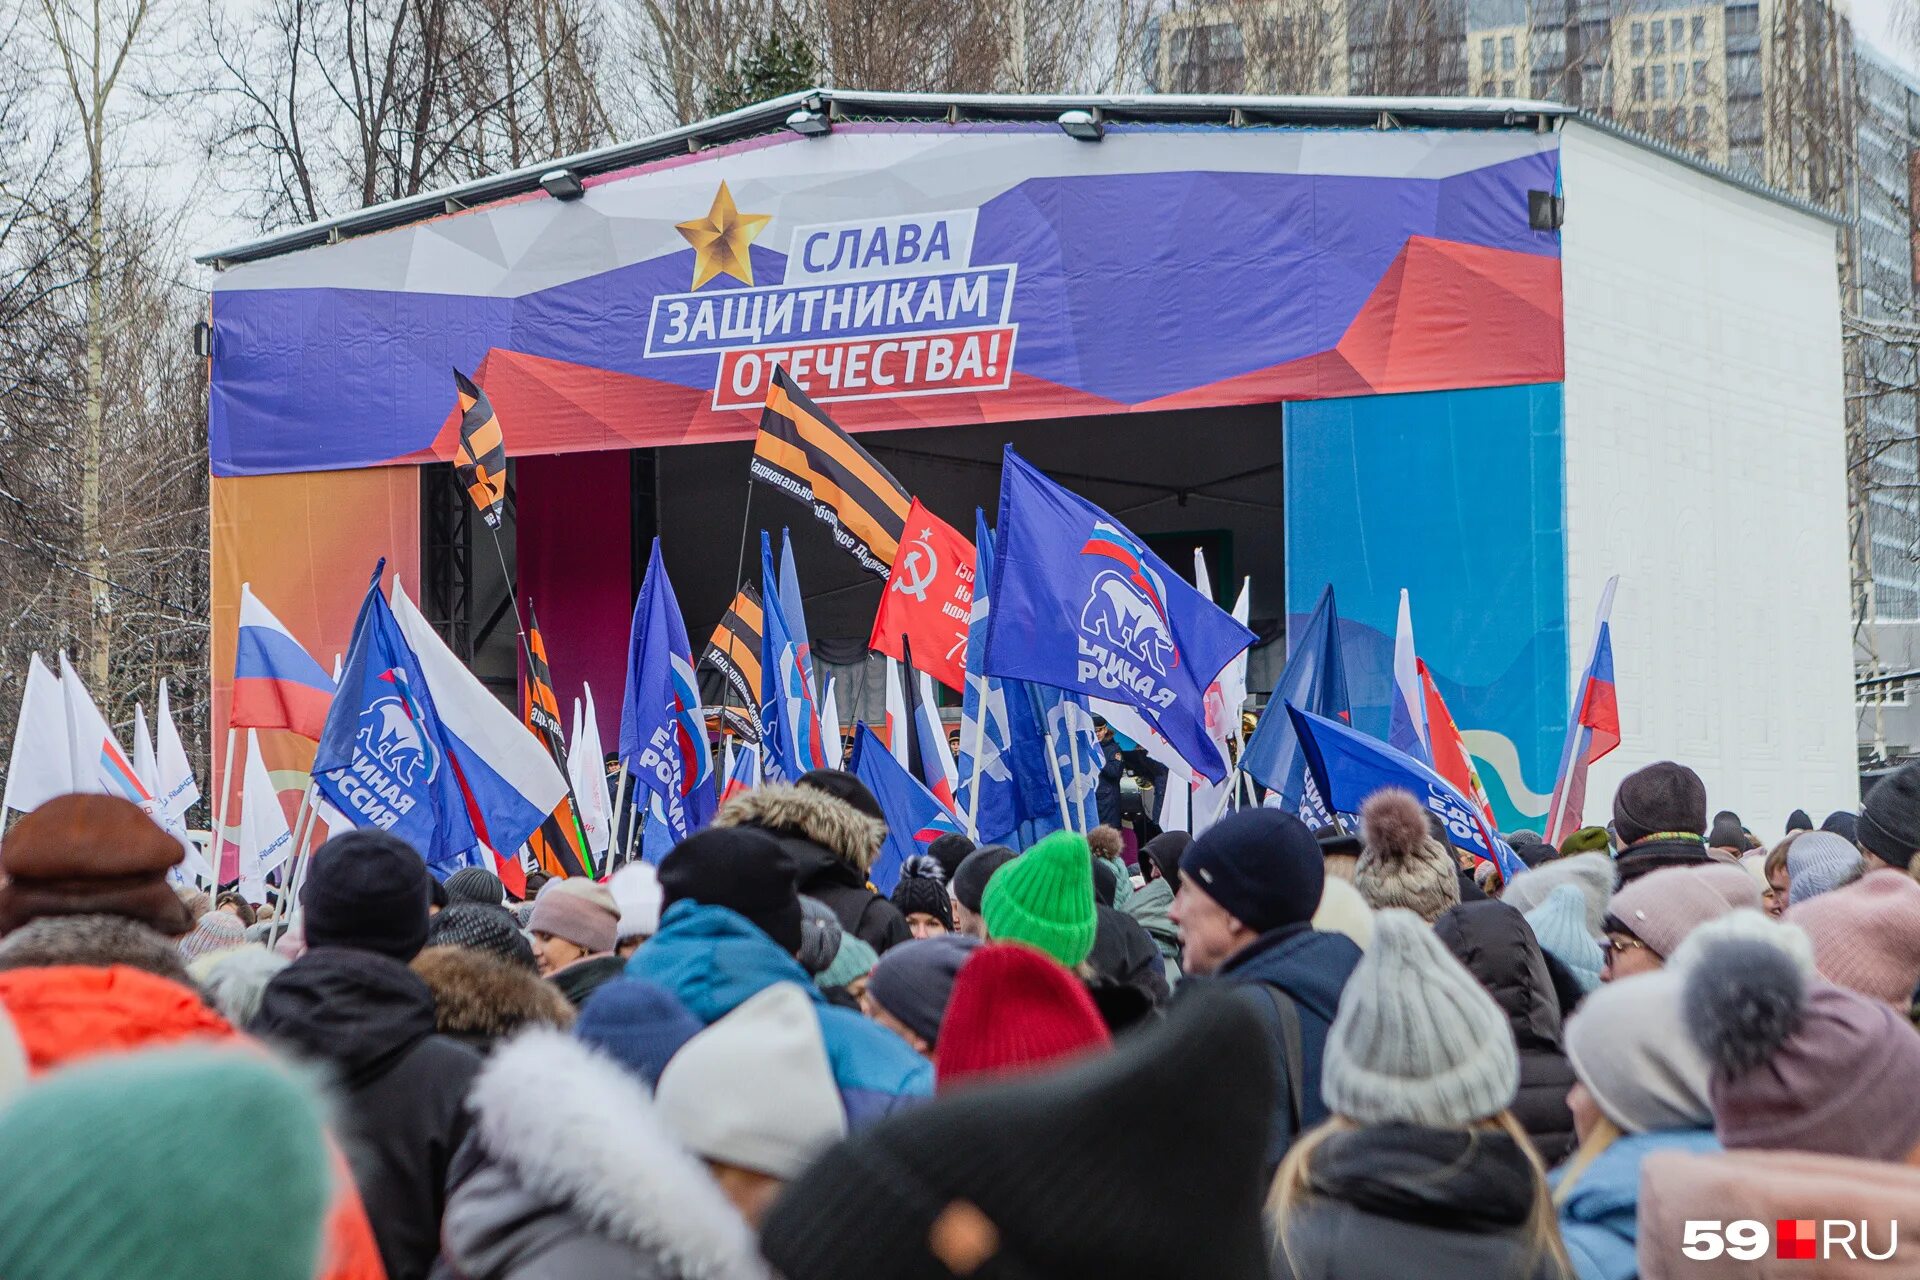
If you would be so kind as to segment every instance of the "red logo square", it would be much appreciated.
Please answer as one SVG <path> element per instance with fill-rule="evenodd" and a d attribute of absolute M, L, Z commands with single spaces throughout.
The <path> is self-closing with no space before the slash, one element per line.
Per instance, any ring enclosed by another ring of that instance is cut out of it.
<path fill-rule="evenodd" d="M 1811 1260 L 1816 1258 L 1817 1224 L 1812 1220 L 1776 1220 L 1775 1244 L 1776 1248 L 1776 1258 L 1784 1260 Z"/>

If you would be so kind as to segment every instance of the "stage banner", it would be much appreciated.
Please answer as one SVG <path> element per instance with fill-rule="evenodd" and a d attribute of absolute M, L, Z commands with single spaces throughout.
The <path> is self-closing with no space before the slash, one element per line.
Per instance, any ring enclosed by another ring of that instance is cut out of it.
<path fill-rule="evenodd" d="M 214 474 L 238 476 L 454 459 L 460 445 L 461 406 L 446 371 L 467 369 L 499 415 L 509 453 L 528 455 L 751 438 L 776 368 L 851 432 L 1559 381 L 1563 365 L 1559 234 L 1529 227 L 1529 193 L 1556 188 L 1558 136 L 1517 130 L 1242 129 L 1113 123 L 1097 147 L 1072 140 L 1050 123 L 841 123 L 824 139 L 782 132 L 588 179 L 585 197 L 565 202 L 536 194 L 226 269 L 215 280 L 210 430 Z"/>

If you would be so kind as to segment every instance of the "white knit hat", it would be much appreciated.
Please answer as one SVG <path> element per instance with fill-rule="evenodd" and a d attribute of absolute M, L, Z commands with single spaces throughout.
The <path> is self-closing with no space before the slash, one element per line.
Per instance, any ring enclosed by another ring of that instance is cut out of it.
<path fill-rule="evenodd" d="M 1417 915 L 1402 909 L 1376 911 L 1372 944 L 1347 982 L 1325 1048 L 1322 1093 L 1329 1111 L 1365 1124 L 1407 1123 L 1459 1128 L 1507 1110 L 1518 1093 L 1518 1054 L 1509 1024 L 1494 1000 Z"/>
<path fill-rule="evenodd" d="M 1628 1133 L 1711 1126 L 1712 1112 L 1708 1097 L 1709 1064 L 1689 1034 L 1682 1006 L 1683 974 L 1669 968 L 1608 983 L 1588 996 L 1565 1028 L 1566 1051 L 1576 1074 L 1605 1114 Z"/>
<path fill-rule="evenodd" d="M 821 1150 L 847 1134 L 847 1122 L 811 997 L 794 983 L 777 983 L 756 994 L 686 1043 L 671 1057 L 656 1086 L 656 1100 L 667 1123 L 688 1149 L 707 1159 L 756 1171 L 784 1181 L 792 1178 Z"/>
<path fill-rule="evenodd" d="M 1540 905 L 1560 883 L 1571 883 L 1579 888 L 1586 902 L 1587 931 L 1594 936 L 1600 935 L 1614 889 L 1616 869 L 1612 858 L 1607 853 L 1591 852 L 1559 858 L 1517 875 L 1500 898 L 1525 913 Z"/>
<path fill-rule="evenodd" d="M 619 909 L 618 939 L 623 942 L 635 938 L 647 938 L 658 932 L 662 907 L 662 892 L 655 867 L 651 864 L 637 860 L 628 863 L 613 874 L 607 884 Z"/>

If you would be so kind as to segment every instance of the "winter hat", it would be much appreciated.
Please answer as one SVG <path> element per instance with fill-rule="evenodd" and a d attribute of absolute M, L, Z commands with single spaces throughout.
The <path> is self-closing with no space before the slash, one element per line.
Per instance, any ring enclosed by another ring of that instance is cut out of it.
<path fill-rule="evenodd" d="M 0 939 L 0 970 L 70 966 L 106 967 L 125 966 L 184 984 L 188 981 L 186 965 L 175 941 L 132 919 L 117 915 L 69 915 L 37 918 Z"/>
<path fill-rule="evenodd" d="M 871 945 L 852 933 L 843 933 L 839 946 L 830 965 L 815 976 L 815 985 L 823 990 L 845 986 L 871 973 L 878 960 L 878 954 Z"/>
<path fill-rule="evenodd" d="M 499 905 L 488 905 L 472 900 L 459 900 L 431 918 L 427 935 L 427 946 L 456 946 L 490 954 L 521 965 L 531 971 L 537 971 L 537 963 L 532 949 L 514 917 Z"/>
<path fill-rule="evenodd" d="M 1515 877 L 1501 893 L 1501 899 L 1525 913 L 1540 905 L 1560 884 L 1572 884 L 1581 891 L 1585 907 L 1585 924 L 1590 935 L 1598 936 L 1609 910 L 1615 885 L 1615 864 L 1607 853 L 1593 852 L 1562 857 L 1538 869 L 1525 872 Z"/>
<path fill-rule="evenodd" d="M 1740 909 L 1707 922 L 1690 932 L 1667 961 L 1666 969 L 1676 971 L 1688 970 L 1717 943 L 1729 940 L 1752 940 L 1770 945 L 1789 957 L 1804 979 L 1818 977 L 1812 942 L 1805 930 L 1754 909 Z"/>
<path fill-rule="evenodd" d="M 769 935 L 788 955 L 797 954 L 802 944 L 802 918 L 793 859 L 773 836 L 752 827 L 707 827 L 675 845 L 658 865 L 663 911 L 682 899 L 732 909 Z"/>
<path fill-rule="evenodd" d="M 1811 937 L 1819 973 L 1832 983 L 1906 1011 L 1920 980 L 1920 885 L 1904 871 L 1884 869 L 1870 873 L 1856 882 L 1791 908 L 1784 920 L 1802 928 Z"/>
<path fill-rule="evenodd" d="M 825 971 L 832 963 L 839 950 L 845 932 L 834 910 L 817 899 L 802 894 L 800 901 L 802 912 L 802 944 L 795 958 L 810 975 L 817 975 Z"/>
<path fill-rule="evenodd" d="M 1605 960 L 1598 943 L 1586 929 L 1585 900 L 1577 887 L 1569 883 L 1561 883 L 1554 888 L 1545 901 L 1524 915 L 1542 950 L 1561 962 L 1576 979 L 1582 991 L 1590 993 L 1601 984 Z"/>
<path fill-rule="evenodd" d="M 1322 932 L 1337 933 L 1346 936 L 1364 951 L 1372 940 L 1372 909 L 1353 884 L 1337 876 L 1328 876 L 1324 882 L 1320 904 L 1311 921 L 1312 928 Z"/>
<path fill-rule="evenodd" d="M 1741 865 L 1723 862 L 1714 862 L 1685 868 L 1720 895 L 1730 909 L 1760 909 L 1763 904 L 1764 889 L 1759 881 Z"/>
<path fill-rule="evenodd" d="M 816 769 L 805 773 L 795 780 L 795 785 L 824 793 L 848 805 L 862 814 L 885 823 L 886 817 L 870 789 L 855 774 L 837 769 Z"/>
<path fill-rule="evenodd" d="M 1069 830 L 1051 834 L 991 876 L 983 896 L 981 911 L 990 940 L 1023 942 L 1048 954 L 1070 968 L 1084 962 L 1092 949 L 1096 926 L 1090 854 L 1085 838 Z"/>
<path fill-rule="evenodd" d="M 1712 847 L 1733 849 L 1737 852 L 1743 852 L 1751 847 L 1752 841 L 1738 815 L 1731 811 L 1722 811 L 1715 815 L 1707 835 L 1707 844 Z"/>
<path fill-rule="evenodd" d="M 113 1275 L 153 1280 L 311 1280 L 318 1269 L 332 1182 L 320 1104 L 313 1091 L 263 1054 L 201 1048 L 179 1048 L 101 1057 L 54 1073 L 18 1096 L 0 1115 L 0 1272 L 24 1280 L 95 1280 Z M 207 1104 L 218 1098 L 220 1124 L 209 1127 Z"/>
<path fill-rule="evenodd" d="M 1589 826 L 1578 829 L 1564 837 L 1558 851 L 1562 856 L 1593 852 L 1608 853 L 1611 847 L 1611 839 L 1605 826 Z M 1528 866 L 1538 865 L 1529 861 Z"/>
<path fill-rule="evenodd" d="M 649 1086 L 654 1085 L 670 1059 L 704 1027 L 676 996 L 654 983 L 631 977 L 620 977 L 604 983 L 587 998 L 572 1029 L 573 1037 L 598 1049 L 646 1081 Z"/>
<path fill-rule="evenodd" d="M 1390 909 L 1376 912 L 1374 939 L 1344 988 L 1324 1052 L 1322 1094 L 1330 1112 L 1367 1124 L 1406 1123 L 1456 1129 L 1496 1115 L 1513 1104 L 1520 1078 L 1517 1049 L 1505 1015 L 1479 982 L 1448 950 L 1422 918 L 1409 911 Z"/>
<path fill-rule="evenodd" d="M 994 873 L 1019 855 L 1006 845 L 988 845 L 977 849 L 962 862 L 952 877 L 951 886 L 952 895 L 960 904 L 976 914 L 980 912 L 985 888 Z"/>
<path fill-rule="evenodd" d="M 1158 1023 L 1129 1036 L 1116 1051 L 1039 1076 L 956 1093 L 886 1118 L 833 1148 L 789 1186 L 768 1215 L 761 1238 L 764 1255 L 787 1280 L 910 1280 L 949 1276 L 1010 1277 L 1102 1276 L 1103 1280 L 1156 1280 L 1175 1275 L 1225 1280 L 1264 1280 L 1268 1273 L 1261 1214 L 1267 1121 L 1275 1098 L 1271 1055 L 1257 1014 L 1227 990 L 1197 985 Z M 1141 1214 L 1137 1200 L 1120 1188 L 1165 1187 L 1177 1212 Z M 997 949 L 978 951 L 968 970 Z"/>
<path fill-rule="evenodd" d="M 1146 842 L 1141 851 L 1142 856 L 1151 862 L 1160 875 L 1177 894 L 1180 885 L 1180 860 L 1191 841 L 1191 835 L 1182 831 L 1165 831 Z"/>
<path fill-rule="evenodd" d="M 1456 861 L 1449 851 L 1432 838 L 1427 821 L 1427 810 L 1408 792 L 1395 788 L 1384 788 L 1373 793 L 1363 804 L 1360 817 L 1363 846 L 1352 882 L 1373 909 L 1400 908 L 1411 910 L 1430 923 L 1461 901 Z"/>
<path fill-rule="evenodd" d="M 1575 1072 L 1604 1114 L 1627 1133 L 1706 1127 L 1712 1123 L 1708 1062 L 1688 1033 L 1682 1008 L 1683 976 L 1664 969 L 1608 983 L 1591 992 L 1568 1023 L 1565 1034 L 1566 1052 Z"/>
<path fill-rule="evenodd" d="M 430 876 L 429 883 L 429 899 L 430 907 L 443 909 L 451 902 L 443 882 L 436 878 Z"/>
<path fill-rule="evenodd" d="M 958 972 L 981 943 L 973 936 L 951 934 L 901 943 L 889 949 L 873 967 L 866 993 L 887 1012 L 930 1045 L 936 1044 Z"/>
<path fill-rule="evenodd" d="M 291 963 L 287 957 L 260 947 L 244 947 L 210 954 L 197 959 L 189 968 L 190 975 L 199 985 L 220 1015 L 234 1027 L 245 1027 L 258 1013 L 268 983 Z"/>
<path fill-rule="evenodd" d="M 1180 868 L 1184 882 L 1190 878 L 1203 892 L 1250 930 L 1260 933 L 1310 921 L 1319 904 L 1326 874 L 1324 856 L 1310 830 L 1297 817 L 1274 808 L 1243 809 L 1225 816 L 1192 841 L 1181 856 Z"/>
<path fill-rule="evenodd" d="M 585 877 L 570 877 L 551 881 L 540 891 L 528 927 L 529 933 L 542 933 L 574 943 L 590 954 L 611 953 L 616 945 L 620 913 L 618 905 L 607 888 Z"/>
<path fill-rule="evenodd" d="M 1830 813 L 1822 824 L 1820 830 L 1839 835 L 1851 842 L 1857 842 L 1858 815 L 1852 812 L 1843 810 Z"/>
<path fill-rule="evenodd" d="M 1863 801 L 1854 838 L 1861 847 L 1892 866 L 1907 869 L 1920 846 L 1920 762 L 1910 762 L 1874 784 Z"/>
<path fill-rule="evenodd" d="M 1920 1034 L 1889 1006 L 1818 979 L 1806 980 L 1788 955 L 1764 942 L 1743 939 L 1718 942 L 1683 974 L 1685 1023 L 1711 1065 L 1710 1093 L 1718 1136 L 1725 1147 L 1806 1151 L 1901 1163 L 1920 1145 L 1920 1109 L 1912 1106 L 1912 1082 L 1920 1077 Z"/>
<path fill-rule="evenodd" d="M 463 868 L 455 872 L 445 880 L 444 885 L 450 903 L 469 902 L 501 907 L 505 901 L 505 888 L 499 877 L 486 869 L 475 866 Z"/>
<path fill-rule="evenodd" d="M 1691 930 L 1734 909 L 1723 890 L 1706 876 L 1707 867 L 1663 867 L 1632 882 L 1614 896 L 1610 916 L 1657 955 L 1665 961 Z M 1751 887 L 1751 881 L 1736 868 L 1722 867 L 1718 870 L 1737 875 Z"/>
<path fill-rule="evenodd" d="M 961 833 L 948 833 L 935 838 L 927 847 L 927 855 L 941 865 L 943 881 L 951 885 L 955 873 L 962 862 L 975 851 L 976 847 L 973 841 Z"/>
<path fill-rule="evenodd" d="M 637 938 L 647 938 L 658 932 L 662 907 L 662 893 L 656 869 L 651 863 L 635 860 L 623 866 L 612 875 L 607 884 L 620 912 L 616 941 L 625 942 Z"/>
<path fill-rule="evenodd" d="M 189 933 L 195 922 L 165 877 L 183 859 L 183 846 L 132 803 L 113 796 L 72 794 L 55 797 L 19 819 L 0 842 L 0 936 L 36 918 L 88 914 L 119 915 L 138 921 L 173 939 Z"/>
<path fill-rule="evenodd" d="M 211 912 L 201 917 L 192 931 L 179 940 L 178 946 L 183 959 L 189 963 L 203 955 L 246 945 L 248 929 L 237 917 L 225 912 Z"/>
<path fill-rule="evenodd" d="M 1095 901 L 1098 906 L 1113 906 L 1118 884 L 1116 874 L 1110 862 L 1096 857 L 1091 866 Z"/>
<path fill-rule="evenodd" d="M 1794 906 L 1826 893 L 1846 882 L 1861 864 L 1859 849 L 1844 837 L 1834 833 L 1822 831 L 1808 833 L 1794 840 L 1787 853 L 1787 868 L 1789 879 L 1788 905 Z"/>
<path fill-rule="evenodd" d="M 1788 816 L 1785 827 L 1787 833 L 1810 831 L 1815 828 L 1810 817 L 1804 809 L 1795 808 Z"/>
<path fill-rule="evenodd" d="M 922 913 L 933 916 L 941 922 L 949 933 L 953 930 L 952 902 L 940 863 L 928 854 L 906 858 L 890 900 L 903 917 L 911 914 Z"/>
<path fill-rule="evenodd" d="M 665 1122 L 689 1150 L 709 1161 L 737 1166 L 787 1182 L 815 1156 L 847 1133 L 847 1120 L 811 996 L 796 985 L 782 982 L 764 988 L 692 1038 L 673 1055 L 660 1075 L 654 1096 Z"/>
<path fill-rule="evenodd" d="M 424 946 L 428 931 L 429 874 L 419 854 L 408 843 L 378 830 L 354 829 L 329 839 L 311 857 L 301 895 L 308 948 L 337 947 L 369 951 L 407 962 Z"/>
<path fill-rule="evenodd" d="M 1110 1046 L 1111 1036 L 1084 984 L 1050 958 L 1020 945 L 988 944 L 975 950 L 962 966 L 954 982 L 935 1052 L 937 1090 L 943 1094 L 958 1083 L 980 1083 L 992 1078 L 1031 1071 Z"/>
<path fill-rule="evenodd" d="M 1684 833 L 1700 837 L 1707 831 L 1706 792 L 1703 782 L 1692 769 L 1671 761 L 1663 761 L 1642 768 L 1623 779 L 1615 793 L 1613 808 L 1614 828 L 1623 847 L 1661 833 Z"/>

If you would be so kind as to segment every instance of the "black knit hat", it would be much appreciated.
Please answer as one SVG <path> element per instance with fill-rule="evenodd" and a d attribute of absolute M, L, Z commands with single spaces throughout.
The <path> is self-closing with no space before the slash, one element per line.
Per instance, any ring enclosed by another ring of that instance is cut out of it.
<path fill-rule="evenodd" d="M 828 1151 L 786 1188 L 764 1222 L 761 1250 L 786 1280 L 916 1280 L 963 1275 L 988 1280 L 1097 1276 L 1105 1280 L 1160 1280 L 1173 1276 L 1204 1276 L 1212 1280 L 1265 1280 L 1268 1265 L 1261 1222 L 1265 1144 L 1274 1091 L 1273 1060 L 1256 1014 L 1224 988 L 1197 983 L 1183 992 L 1164 1021 L 1130 1035 L 1113 1053 L 1012 1083 L 976 1086 L 883 1120 Z M 1144 1185 L 1176 1189 L 1147 1214 L 1114 1188 Z"/>
<path fill-rule="evenodd" d="M 916 913 L 931 915 L 940 920 L 949 933 L 954 929 L 951 900 L 939 861 L 928 855 L 919 855 L 906 859 L 890 900 L 903 917 Z"/>
<path fill-rule="evenodd" d="M 1112 868 L 1103 860 L 1097 859 L 1093 862 L 1092 869 L 1094 892 L 1094 899 L 1097 905 L 1112 907 L 1118 891 L 1118 880 Z"/>
<path fill-rule="evenodd" d="M 467 867 L 456 872 L 446 880 L 445 887 L 450 900 L 454 902 L 472 902 L 498 907 L 504 905 L 505 893 L 503 883 L 497 875 L 481 867 Z"/>
<path fill-rule="evenodd" d="M 927 854 L 940 864 L 945 882 L 951 884 L 959 866 L 976 848 L 974 842 L 962 833 L 947 833 L 936 838 L 927 846 Z"/>
<path fill-rule="evenodd" d="M 1296 817 L 1274 808 L 1242 809 L 1223 818 L 1194 839 L 1180 859 L 1183 881 L 1197 881 L 1202 891 L 1257 934 L 1310 920 L 1319 906 L 1325 879 L 1324 855 L 1310 830 Z"/>
<path fill-rule="evenodd" d="M 839 769 L 817 769 L 806 772 L 795 780 L 795 785 L 820 791 L 849 805 L 866 816 L 885 821 L 885 815 L 869 788 L 854 774 Z"/>
<path fill-rule="evenodd" d="M 1191 841 L 1191 835 L 1182 831 L 1164 831 L 1142 845 L 1143 863 L 1150 862 L 1162 878 L 1166 880 L 1173 891 L 1178 892 L 1180 885 L 1179 861 Z"/>
<path fill-rule="evenodd" d="M 1813 829 L 1813 824 L 1811 819 L 1804 809 L 1796 809 L 1787 816 L 1786 829 L 1789 833 L 1799 831 L 1809 831 Z"/>
<path fill-rule="evenodd" d="M 1613 805 L 1614 830 L 1623 847 L 1659 833 L 1683 833 L 1703 837 L 1708 829 L 1705 786 L 1692 769 L 1671 761 L 1662 761 L 1642 768 L 1623 779 L 1615 793 Z"/>
<path fill-rule="evenodd" d="M 1907 868 L 1920 848 L 1920 762 L 1907 764 L 1875 783 L 1865 797 L 1857 824 L 1855 841 L 1865 850 L 1893 866 Z"/>
<path fill-rule="evenodd" d="M 449 905 L 451 900 L 443 882 L 430 876 L 429 883 L 429 898 L 430 906 L 443 909 Z"/>
<path fill-rule="evenodd" d="M 501 906 L 457 900 L 432 918 L 427 935 L 427 946 L 457 946 L 492 955 L 520 964 L 529 970 L 537 971 L 537 964 L 531 947 L 514 917 Z"/>
<path fill-rule="evenodd" d="M 1018 856 L 1015 851 L 1005 845 L 988 845 L 978 849 L 962 861 L 952 880 L 952 895 L 962 906 L 977 914 L 981 911 L 982 898 L 988 881 L 995 872 Z"/>
<path fill-rule="evenodd" d="M 310 948 L 339 947 L 379 953 L 406 963 L 423 948 L 428 932 L 431 876 L 419 854 L 406 842 L 379 830 L 357 829 L 330 838 L 314 853 L 301 894 L 306 942 Z"/>
<path fill-rule="evenodd" d="M 681 899 L 731 909 L 764 931 L 789 955 L 797 955 L 803 944 L 802 917 L 793 859 L 773 837 L 757 829 L 707 827 L 675 845 L 658 866 L 663 912 Z"/>

